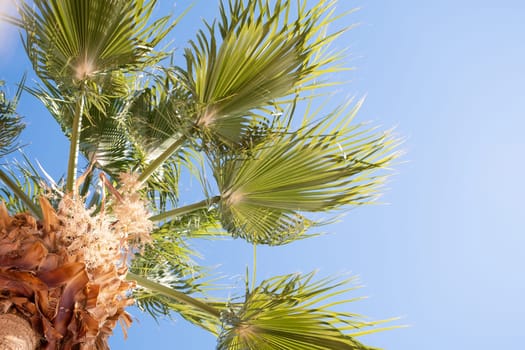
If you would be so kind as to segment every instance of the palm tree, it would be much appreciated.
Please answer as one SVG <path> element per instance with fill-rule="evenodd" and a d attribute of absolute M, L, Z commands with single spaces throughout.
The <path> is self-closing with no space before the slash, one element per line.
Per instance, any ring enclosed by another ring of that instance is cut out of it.
<path fill-rule="evenodd" d="M 309 9 L 306 1 L 271 0 L 221 2 L 219 19 L 198 32 L 184 53 L 187 64 L 178 67 L 169 63 L 170 52 L 157 48 L 172 31 L 178 21 L 167 17 L 151 19 L 156 0 L 34 0 L 17 2 L 18 17 L 2 17 L 22 29 L 25 50 L 41 83 L 25 89 L 42 101 L 70 141 L 69 158 L 64 180 L 53 181 L 26 157 L 24 163 L 0 170 L 3 200 L 0 210 L 0 344 L 6 348 L 35 349 L 108 349 L 107 340 L 118 321 L 126 327 L 132 322 L 125 309 L 133 303 L 156 317 L 173 312 L 218 336 L 218 349 L 371 349 L 356 340 L 359 335 L 370 333 L 379 322 L 364 322 L 354 314 L 334 310 L 333 306 L 350 302 L 328 300 L 349 290 L 342 287 L 349 282 L 332 279 L 314 280 L 314 274 L 278 276 L 257 284 L 247 278 L 244 296 L 223 301 L 208 294 L 210 270 L 194 263 L 190 240 L 206 238 L 240 238 L 257 245 L 282 245 L 311 236 L 306 230 L 320 224 L 309 215 L 372 202 L 385 176 L 385 170 L 395 157 L 396 140 L 387 132 L 376 132 L 352 121 L 362 102 L 350 103 L 328 112 L 308 108 L 300 123 L 295 122 L 297 103 L 310 103 L 319 89 L 327 85 L 322 77 L 341 70 L 341 55 L 329 52 L 328 45 L 345 31 L 330 33 L 327 26 L 335 20 L 335 0 L 322 0 Z M 0 94 L 0 121 L 2 125 L 0 137 L 1 155 L 10 151 L 22 127 L 13 107 L 20 93 L 11 101 Z M 179 180 L 183 171 L 198 175 L 210 173 L 215 182 L 207 182 L 208 176 L 200 176 L 207 197 L 193 204 L 181 206 L 178 199 Z"/>

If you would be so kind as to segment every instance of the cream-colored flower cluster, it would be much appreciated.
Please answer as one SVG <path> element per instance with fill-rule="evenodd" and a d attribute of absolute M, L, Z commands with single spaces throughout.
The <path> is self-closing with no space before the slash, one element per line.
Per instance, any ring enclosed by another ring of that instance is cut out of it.
<path fill-rule="evenodd" d="M 111 229 L 111 223 L 106 218 L 104 214 L 93 214 L 93 209 L 85 209 L 84 200 L 78 196 L 65 195 L 59 205 L 57 215 L 61 223 L 59 234 L 61 239 L 66 245 L 69 255 L 82 257 L 88 269 L 92 269 L 110 262 L 115 262 L 117 256 L 121 255 L 121 243 L 122 237 Z"/>
<path fill-rule="evenodd" d="M 62 240 L 66 245 L 70 255 L 82 255 L 88 269 L 92 269 L 109 264 L 113 264 L 122 268 L 130 254 L 141 249 L 146 244 L 152 240 L 150 234 L 153 228 L 153 224 L 148 218 L 150 214 L 145 203 L 138 191 L 140 186 L 135 175 L 127 173 L 120 176 L 121 184 L 118 195 L 113 195 L 110 206 L 97 213 L 92 209 L 85 207 L 84 199 L 79 196 L 65 195 L 59 205 L 57 216 L 61 223 L 60 236 Z"/>
<path fill-rule="evenodd" d="M 143 245 L 151 242 L 151 238 L 150 234 L 153 229 L 153 223 L 148 219 L 150 215 L 145 204 L 138 191 L 140 187 L 136 174 L 128 173 L 123 173 L 120 177 L 120 182 L 121 186 L 119 190 L 121 196 L 120 200 L 116 200 L 112 207 L 112 211 L 114 216 L 117 220 L 114 225 L 114 230 L 123 233 L 133 248 L 141 248 Z"/>

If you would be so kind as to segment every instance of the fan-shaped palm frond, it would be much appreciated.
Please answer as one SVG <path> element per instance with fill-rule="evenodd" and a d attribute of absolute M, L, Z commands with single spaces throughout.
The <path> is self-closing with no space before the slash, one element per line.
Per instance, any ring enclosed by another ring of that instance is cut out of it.
<path fill-rule="evenodd" d="M 90 105 L 85 111 L 87 118 L 81 118 L 82 127 L 78 137 L 79 152 L 96 168 L 103 170 L 112 176 L 127 171 L 138 162 L 133 158 L 133 151 L 125 125 L 128 116 L 129 98 L 121 96 L 106 98 L 103 106 Z M 62 97 L 62 93 L 51 84 L 45 84 L 45 87 L 41 86 L 34 88 L 26 88 L 29 92 L 40 100 L 59 124 L 65 136 L 71 139 L 72 135 L 72 126 L 77 101 Z"/>
<path fill-rule="evenodd" d="M 290 0 L 277 0 L 272 6 L 269 1 L 252 1 L 236 0 L 229 2 L 228 9 L 223 0 L 220 7 L 221 17 L 218 25 L 222 42 L 217 40 L 214 25 L 207 24 L 207 30 L 198 32 L 197 40 L 191 42 L 191 48 L 186 50 L 187 70 L 183 75 L 198 104 L 197 124 L 205 135 L 212 135 L 211 139 L 228 144 L 236 143 L 246 130 L 254 115 L 254 110 L 267 108 L 273 106 L 276 100 L 305 89 L 321 75 L 336 68 L 328 66 L 337 59 L 337 55 L 321 56 L 328 43 L 340 34 L 325 35 L 327 25 L 334 20 L 329 15 L 333 9 L 334 1 L 321 1 L 309 11 L 305 9 L 305 2 L 299 2 L 296 17 L 292 18 L 294 2 Z"/>
<path fill-rule="evenodd" d="M 165 76 L 154 76 L 154 83 L 138 92 L 132 99 L 129 110 L 128 128 L 136 148 L 143 154 L 144 162 L 148 163 L 156 159 L 174 142 L 183 137 L 189 137 L 189 130 L 192 126 L 191 116 L 194 115 L 191 95 L 178 81 L 172 78 L 170 73 L 166 72 Z"/>
<path fill-rule="evenodd" d="M 107 105 L 105 112 L 93 107 L 89 113 L 89 118 L 86 118 L 80 136 L 80 150 L 91 163 L 113 176 L 129 170 L 134 163 L 132 156 L 132 149 L 124 127 L 126 117 L 125 100 L 118 98 L 112 98 Z"/>
<path fill-rule="evenodd" d="M 23 89 L 25 79 L 25 75 L 19 84 L 19 86 L 13 98 L 9 99 L 6 96 L 4 91 L 0 91 L 0 158 L 11 152 L 15 149 L 14 143 L 24 128 L 25 127 L 21 120 L 21 117 L 16 114 L 16 107 L 20 98 L 21 93 Z M 0 88 L 4 87 L 4 82 L 0 80 Z"/>
<path fill-rule="evenodd" d="M 306 275 L 288 275 L 275 277 L 264 281 L 253 290 L 247 290 L 244 302 L 232 304 L 229 312 L 225 312 L 223 317 L 224 329 L 219 339 L 218 350 L 294 350 L 367 350 L 372 349 L 355 340 L 357 336 L 379 330 L 366 329 L 385 321 L 373 322 L 366 322 L 358 315 L 346 312 L 340 312 L 330 310 L 337 305 L 347 304 L 357 299 L 331 301 L 327 300 L 356 288 L 338 289 L 343 285 L 351 281 L 338 282 L 328 279 L 313 282 L 314 272 Z"/>
<path fill-rule="evenodd" d="M 167 68 L 163 73 L 153 77 L 155 82 L 135 94 L 130 105 L 127 127 L 133 145 L 140 159 L 141 181 L 155 182 L 161 184 L 162 180 L 158 181 L 149 179 L 152 174 L 156 178 L 169 169 L 162 169 L 164 164 L 168 163 L 178 157 L 181 161 L 188 158 L 188 152 L 182 148 L 192 139 L 191 132 L 193 125 L 192 117 L 193 113 L 192 98 L 189 93 L 173 76 Z M 177 183 L 171 183 L 172 187 L 166 189 L 165 193 L 168 193 L 177 187 Z"/>
<path fill-rule="evenodd" d="M 105 73 L 117 69 L 121 71 L 158 61 L 160 57 L 153 52 L 154 48 L 170 30 L 169 17 L 164 17 L 150 24 L 150 16 L 156 1 L 134 0 L 98 0 L 94 1 L 74 0 L 35 0 L 32 4 L 25 2 L 18 2 L 19 19 L 10 19 L 26 32 L 25 47 L 36 73 L 44 80 L 52 80 L 58 85 L 68 87 L 75 86 L 77 82 L 88 80 L 95 81 L 97 77 L 104 77 Z"/>
<path fill-rule="evenodd" d="M 311 223 L 302 216 L 300 212 L 313 212 L 330 210 L 346 205 L 358 205 L 375 198 L 377 186 L 381 184 L 383 176 L 374 174 L 379 170 L 385 168 L 397 155 L 391 152 L 396 143 L 387 133 L 374 133 L 360 125 L 348 126 L 360 106 L 359 102 L 346 115 L 342 115 L 343 109 L 335 112 L 313 125 L 306 125 L 295 132 L 283 132 L 275 134 L 251 150 L 249 154 L 223 155 L 215 159 L 213 168 L 221 195 L 220 205 L 223 223 L 235 236 L 239 236 L 256 243 L 278 244 L 289 241 L 295 235 L 301 234 Z"/>

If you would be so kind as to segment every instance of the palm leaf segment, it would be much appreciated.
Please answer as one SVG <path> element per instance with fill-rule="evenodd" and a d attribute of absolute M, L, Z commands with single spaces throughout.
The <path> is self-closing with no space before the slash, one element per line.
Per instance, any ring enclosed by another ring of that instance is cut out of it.
<path fill-rule="evenodd" d="M 360 330 L 382 322 L 364 322 L 359 320 L 355 314 L 328 310 L 335 305 L 347 303 L 352 300 L 325 303 L 328 297 L 333 297 L 353 289 L 337 290 L 337 288 L 350 281 L 336 283 L 328 279 L 312 282 L 314 273 L 304 275 L 290 275 L 280 276 L 264 281 L 255 289 L 247 292 L 244 303 L 239 305 L 233 304 L 229 312 L 224 313 L 225 327 L 219 339 L 218 350 L 329 350 L 333 349 L 348 350 L 364 350 L 371 349 L 356 341 L 354 337 L 378 330 Z"/>
<path fill-rule="evenodd" d="M 348 125 L 357 111 L 360 102 L 344 116 L 341 110 L 330 115 L 319 122 L 305 126 L 295 132 L 280 132 L 270 137 L 245 154 L 232 157 L 219 157 L 215 160 L 214 172 L 221 195 L 220 207 L 224 226 L 236 236 L 244 238 L 251 242 L 269 244 L 282 244 L 297 238 L 311 223 L 302 216 L 300 212 L 314 212 L 330 210 L 346 205 L 358 205 L 375 198 L 377 186 L 381 184 L 383 177 L 373 173 L 387 166 L 396 155 L 391 152 L 396 142 L 386 133 L 374 133 L 362 127 Z"/>
<path fill-rule="evenodd" d="M 69 1 L 55 0 L 34 0 L 34 6 L 23 1 L 19 6 L 20 20 L 17 24 L 27 32 L 25 46 L 36 73 L 45 81 L 50 79 L 60 86 L 68 87 L 75 86 L 79 81 L 92 80 L 114 70 L 128 70 L 144 64 L 150 64 L 159 58 L 153 54 L 153 48 L 170 30 L 166 26 L 168 18 L 163 18 L 151 24 L 147 23 L 156 1 L 132 0 L 98 0 L 94 1 L 74 0 Z"/>
<path fill-rule="evenodd" d="M 21 94 L 25 76 L 20 83 L 17 91 L 13 99 L 9 100 L 5 95 L 4 91 L 0 91 L 0 158 L 14 150 L 14 143 L 21 132 L 24 128 L 24 124 L 21 122 L 21 118 L 16 115 L 16 107 Z M 0 80 L 0 88 L 3 88 L 4 82 Z"/>
<path fill-rule="evenodd" d="M 187 133 L 191 127 L 191 121 L 188 117 L 194 113 L 189 93 L 172 74 L 171 70 L 167 69 L 164 73 L 165 76 L 157 76 L 155 82 L 132 97 L 129 110 L 128 127 L 132 140 L 144 158 L 144 162 L 148 163 L 157 158 L 176 139 L 186 137 L 192 137 Z"/>
<path fill-rule="evenodd" d="M 323 50 L 340 32 L 328 36 L 324 35 L 327 26 L 333 19 L 328 15 L 333 8 L 334 1 L 322 1 L 310 10 L 305 10 L 305 1 L 300 1 L 296 18 L 291 18 L 294 2 L 290 0 L 273 1 L 273 8 L 268 0 L 262 1 L 229 1 L 229 9 L 221 2 L 220 12 L 219 31 L 222 42 L 217 40 L 214 25 L 207 25 L 209 32 L 199 31 L 196 42 L 191 42 L 191 47 L 185 51 L 187 70 L 183 75 L 198 104 L 197 123 L 206 138 L 229 144 L 236 143 L 243 135 L 252 118 L 261 116 L 256 114 L 256 110 L 267 109 L 274 106 L 274 101 L 308 88 L 314 86 L 313 81 L 323 74 L 335 70 L 330 64 L 337 59 L 337 55 L 322 57 Z"/>

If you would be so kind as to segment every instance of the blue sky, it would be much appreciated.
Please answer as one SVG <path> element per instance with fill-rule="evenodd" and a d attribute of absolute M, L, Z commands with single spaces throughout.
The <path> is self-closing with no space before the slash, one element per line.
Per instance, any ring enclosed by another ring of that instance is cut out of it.
<path fill-rule="evenodd" d="M 356 68 L 342 78 L 349 82 L 339 89 L 338 98 L 341 102 L 349 96 L 368 96 L 357 120 L 374 122 L 388 128 L 395 126 L 398 134 L 405 138 L 403 163 L 396 166 L 396 174 L 389 182 L 382 200 L 386 204 L 361 207 L 349 211 L 343 220 L 324 229 L 332 234 L 278 248 L 260 250 L 258 256 L 258 277 L 262 279 L 278 274 L 319 269 L 319 277 L 348 272 L 359 275 L 364 288 L 352 294 L 370 296 L 349 309 L 369 316 L 374 319 L 401 316 L 400 323 L 410 327 L 368 336 L 362 341 L 391 350 L 520 349 L 524 343 L 525 293 L 525 240 L 523 200 L 525 196 L 524 173 L 525 87 L 525 2 L 508 0 L 492 1 L 447 0 L 439 1 L 366 1 L 340 0 L 339 11 L 360 7 L 360 11 L 347 17 L 348 24 L 361 23 L 335 43 L 337 47 L 349 49 L 348 64 Z M 214 349 L 214 338 L 180 320 L 156 323 L 135 309 L 131 311 L 138 319 L 129 331 L 129 339 L 124 343 L 119 332 L 111 341 L 112 349 L 178 348 L 191 350 Z M 25 151 L 59 177 L 66 162 L 66 149 L 58 128 L 44 111 L 26 94 L 20 109 L 28 125 L 23 141 L 31 143 Z M 237 277 L 231 280 L 239 285 L 246 266 L 251 264 L 251 247 L 238 241 L 226 244 L 206 243 L 199 247 L 211 264 L 222 262 L 221 271 Z M 181 49 L 200 25 L 200 18 L 213 18 L 216 1 L 199 0 L 176 30 L 175 45 Z M 12 45 L 4 44 L 0 52 L 0 78 L 14 84 L 28 67 L 22 51 L 14 39 Z M 162 0 L 163 10 L 172 8 L 172 1 Z M 175 13 L 185 7 L 186 1 L 179 1 Z"/>

